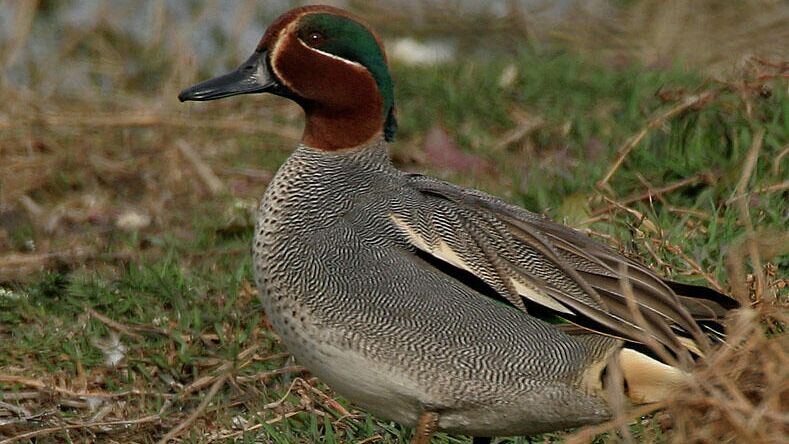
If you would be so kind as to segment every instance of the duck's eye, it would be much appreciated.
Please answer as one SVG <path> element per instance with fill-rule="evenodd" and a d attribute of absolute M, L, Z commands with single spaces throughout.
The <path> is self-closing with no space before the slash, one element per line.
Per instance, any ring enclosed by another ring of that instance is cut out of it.
<path fill-rule="evenodd" d="M 324 41 L 324 37 L 322 33 L 315 31 L 308 33 L 307 39 L 307 43 L 311 46 L 316 46 L 320 44 Z"/>

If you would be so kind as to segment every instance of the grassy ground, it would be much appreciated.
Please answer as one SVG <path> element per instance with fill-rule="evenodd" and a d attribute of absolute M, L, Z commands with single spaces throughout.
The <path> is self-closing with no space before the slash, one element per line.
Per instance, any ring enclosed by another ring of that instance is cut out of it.
<path fill-rule="evenodd" d="M 4 87 L 0 122 L 0 442 L 157 442 L 170 432 L 183 442 L 265 442 L 286 443 L 407 442 L 411 431 L 360 412 L 292 362 L 267 324 L 252 283 L 249 249 L 255 204 L 278 165 L 287 157 L 299 134 L 300 110 L 280 98 L 250 96 L 203 104 L 177 105 L 174 93 L 190 81 L 169 77 L 153 95 L 132 82 L 97 98 L 50 96 L 41 102 L 33 91 Z M 789 103 L 786 64 L 753 60 L 730 81 L 714 81 L 689 70 L 610 66 L 564 52 L 520 50 L 516 53 L 427 67 L 394 66 L 400 132 L 391 152 L 403 169 L 423 171 L 488 191 L 600 237 L 674 279 L 717 287 L 754 307 L 737 329 L 744 352 L 729 359 L 736 363 L 756 353 L 759 369 L 773 369 L 756 376 L 738 366 L 730 380 L 750 385 L 727 398 L 729 389 L 680 399 L 668 408 L 684 415 L 637 421 L 630 429 L 639 442 L 689 439 L 692 420 L 718 421 L 708 437 L 779 437 L 786 418 L 765 413 L 743 424 L 744 411 L 787 411 L 786 339 L 779 321 L 786 316 L 789 252 L 786 228 L 789 224 Z M 552 442 L 590 439 L 558 433 L 535 438 L 500 438 L 499 443 Z M 465 437 L 440 435 L 436 443 L 469 442 Z"/>

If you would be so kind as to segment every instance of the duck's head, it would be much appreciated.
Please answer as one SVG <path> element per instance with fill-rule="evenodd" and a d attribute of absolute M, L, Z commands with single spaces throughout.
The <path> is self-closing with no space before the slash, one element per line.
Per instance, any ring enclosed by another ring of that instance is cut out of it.
<path fill-rule="evenodd" d="M 325 150 L 336 150 L 360 146 L 378 137 L 392 140 L 396 128 L 392 80 L 387 66 L 385 53 L 380 40 L 366 24 L 346 11 L 328 6 L 309 6 L 289 10 L 270 25 L 252 56 L 233 72 L 195 85 L 182 91 L 177 98 L 182 101 L 191 100 L 200 101 L 217 99 L 235 95 L 268 92 L 295 100 L 306 112 L 306 122 L 302 142 L 309 146 Z"/>

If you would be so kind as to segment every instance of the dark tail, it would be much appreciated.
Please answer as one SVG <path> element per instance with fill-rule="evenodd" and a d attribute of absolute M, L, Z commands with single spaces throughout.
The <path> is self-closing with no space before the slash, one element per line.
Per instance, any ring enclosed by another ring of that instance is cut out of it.
<path fill-rule="evenodd" d="M 718 340 L 722 340 L 724 331 L 723 321 L 729 311 L 740 307 L 740 302 L 711 288 L 665 280 L 664 281 L 676 294 L 680 302 L 688 311 L 694 319 L 711 338 Z"/>

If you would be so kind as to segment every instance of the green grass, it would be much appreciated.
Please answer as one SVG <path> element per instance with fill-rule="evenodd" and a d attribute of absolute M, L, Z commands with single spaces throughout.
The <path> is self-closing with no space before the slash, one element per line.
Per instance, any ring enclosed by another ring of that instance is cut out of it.
<path fill-rule="evenodd" d="M 686 259 L 690 258 L 725 287 L 724 259 L 728 248 L 743 239 L 744 229 L 736 208 L 730 202 L 755 133 L 764 130 L 764 143 L 750 182 L 750 214 L 758 233 L 779 232 L 788 226 L 787 191 L 754 192 L 786 180 L 788 156 L 776 161 L 789 142 L 789 105 L 786 82 L 770 84 L 770 97 L 752 94 L 748 116 L 741 93 L 703 79 L 701 75 L 678 70 L 614 69 L 564 53 L 523 52 L 512 56 L 418 68 L 394 67 L 400 131 L 393 150 L 403 167 L 431 172 L 468 186 L 480 187 L 525 207 L 616 238 L 618 247 L 677 279 L 703 283 L 705 278 Z M 134 251 L 132 260 L 98 259 L 86 264 L 48 263 L 44 272 L 0 281 L 0 374 L 17 374 L 67 388 L 112 393 L 135 389 L 148 394 L 119 397 L 112 417 L 137 418 L 163 410 L 163 420 L 105 434 L 79 429 L 53 432 L 34 442 L 83 441 L 95 433 L 121 441 L 154 442 L 196 408 L 208 387 L 179 398 L 182 389 L 200 377 L 215 374 L 222 363 L 235 364 L 234 376 L 259 375 L 291 364 L 283 357 L 264 359 L 284 350 L 267 326 L 260 304 L 247 285 L 253 281 L 248 247 L 252 234 L 252 210 L 264 184 L 240 181 L 239 190 L 212 198 L 200 192 L 195 178 L 178 181 L 160 219 L 151 228 L 131 233 L 83 222 L 71 222 L 67 232 L 98 246 L 102 255 Z M 255 381 L 225 384 L 200 419 L 182 436 L 184 442 L 205 443 L 210 432 L 231 431 L 240 419 L 255 430 L 235 436 L 241 442 L 310 443 L 354 443 L 379 434 L 381 443 L 407 442 L 411 431 L 355 410 L 346 400 L 338 401 L 355 415 L 348 419 L 314 393 L 290 393 L 278 408 L 263 408 L 283 396 L 298 374 L 286 374 Z M 218 149 L 208 156 L 213 167 L 246 167 L 273 172 L 288 154 L 290 141 L 211 130 L 190 131 L 155 126 L 143 129 L 100 128 L 76 134 L 56 127 L 44 128 L 43 139 L 52 146 L 122 147 L 106 155 L 127 164 L 147 155 L 151 162 L 136 166 L 143 169 L 160 160 L 160 151 L 177 137 Z M 610 182 L 613 200 L 646 191 L 645 181 L 655 189 L 701 173 L 711 178 L 629 206 L 644 217 L 614 209 L 584 225 L 596 210 L 607 205 L 594 186 L 610 166 L 616 149 L 654 117 L 678 104 L 655 95 L 660 91 L 695 92 L 718 91 L 715 99 L 699 109 L 691 109 L 654 128 L 632 152 Z M 68 153 L 62 171 L 29 194 L 47 205 L 88 190 L 108 193 L 110 199 L 145 204 L 171 183 L 152 166 L 153 186 L 136 174 L 108 179 L 83 168 L 84 159 Z M 443 125 L 463 150 L 489 160 L 494 170 L 482 175 L 434 170 L 414 159 L 426 132 L 435 125 Z M 53 398 L 9 402 L 38 411 L 55 410 L 43 417 L 42 426 L 53 426 L 55 419 L 85 421 L 94 413 L 78 403 L 60 404 Z M 281 99 L 266 98 L 190 108 L 189 118 L 249 116 L 259 106 L 284 107 Z M 127 350 L 119 368 L 107 368 L 101 347 L 116 329 L 89 313 L 90 309 L 127 327 L 133 334 L 120 332 L 120 340 Z M 492 150 L 505 133 L 520 124 L 512 116 L 523 111 L 545 121 L 518 142 Z M 37 244 L 64 245 L 30 220 L 10 232 L 16 246 L 30 236 Z M 787 278 L 789 255 L 771 259 L 774 280 Z M 560 442 L 562 433 L 533 438 L 499 439 L 499 443 Z M 513 84 L 499 86 L 500 73 L 510 64 L 518 70 Z M 633 425 L 634 433 L 655 441 L 656 425 Z M 30 386 L 0 382 L 2 393 L 29 391 Z M 440 435 L 436 443 L 469 442 L 465 437 Z M 238 360 L 238 353 L 257 345 L 256 358 Z M 265 421 L 298 409 L 305 412 L 269 424 Z M 23 128 L 10 137 L 21 146 L 28 140 Z M 318 389 L 334 397 L 328 388 L 316 383 Z M 0 438 L 12 429 L 0 427 Z"/>

